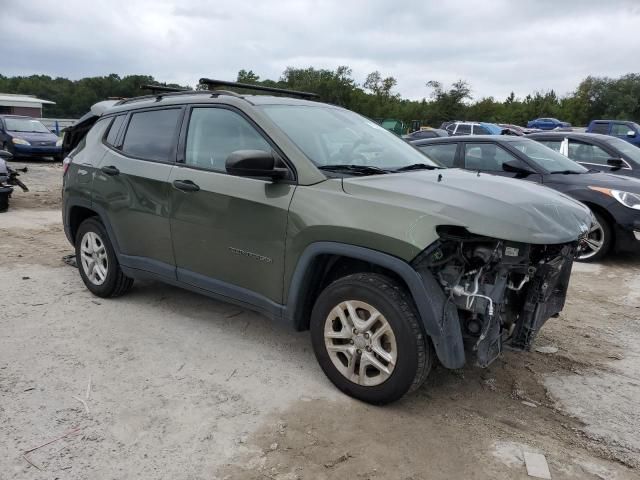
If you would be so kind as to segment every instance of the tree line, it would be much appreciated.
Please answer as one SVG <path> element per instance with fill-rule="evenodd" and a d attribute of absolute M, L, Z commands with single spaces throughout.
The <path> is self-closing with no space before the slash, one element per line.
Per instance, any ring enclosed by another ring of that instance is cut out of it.
<path fill-rule="evenodd" d="M 448 86 L 436 80 L 425 81 L 425 98 L 418 100 L 407 100 L 394 90 L 398 81 L 392 76 L 384 76 L 378 71 L 370 73 L 361 84 L 355 81 L 351 68 L 339 65 L 335 70 L 313 68 L 287 68 L 277 80 L 262 79 L 251 70 L 240 70 L 236 81 L 319 93 L 321 101 L 343 106 L 372 118 L 393 118 L 408 123 L 417 119 L 423 125 L 438 126 L 445 120 L 471 120 L 524 125 L 529 120 L 539 117 L 555 117 L 576 125 L 586 125 L 590 120 L 598 118 L 622 119 L 640 122 L 640 74 L 630 73 L 617 78 L 589 76 L 582 81 L 573 92 L 559 97 L 554 90 L 537 91 L 518 99 L 513 92 L 503 100 L 492 97 L 474 98 L 470 83 L 461 79 Z M 116 74 L 72 80 L 41 75 L 7 77 L 0 74 L 0 92 L 28 94 L 56 102 L 56 105 L 44 105 L 44 116 L 60 118 L 77 118 L 87 112 L 92 104 L 105 99 L 137 96 L 142 93 L 141 86 L 147 84 L 161 84 L 150 75 L 130 75 L 121 77 Z M 190 86 L 161 83 L 168 86 L 186 88 Z"/>

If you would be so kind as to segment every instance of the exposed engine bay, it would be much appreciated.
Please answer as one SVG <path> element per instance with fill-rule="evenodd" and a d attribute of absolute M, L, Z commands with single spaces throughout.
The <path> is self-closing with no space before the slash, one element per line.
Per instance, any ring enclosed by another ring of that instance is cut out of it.
<path fill-rule="evenodd" d="M 579 243 L 552 245 L 535 245 L 501 240 L 474 235 L 459 227 L 441 227 L 437 230 L 441 238 L 412 262 L 419 269 L 428 269 L 439 283 L 447 298 L 442 310 L 444 318 L 448 309 L 455 307 L 466 349 L 475 352 L 477 364 L 485 368 L 500 355 L 504 348 L 519 350 L 529 350 L 539 330 L 548 318 L 555 316 L 563 309 L 574 257 Z"/>

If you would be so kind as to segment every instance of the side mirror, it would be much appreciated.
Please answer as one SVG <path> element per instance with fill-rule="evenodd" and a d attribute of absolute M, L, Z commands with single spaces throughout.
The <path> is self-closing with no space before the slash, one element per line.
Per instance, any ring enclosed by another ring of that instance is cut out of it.
<path fill-rule="evenodd" d="M 503 171 L 508 172 L 522 174 L 532 174 L 537 173 L 533 169 L 523 162 L 511 160 L 502 164 Z"/>
<path fill-rule="evenodd" d="M 232 175 L 250 177 L 265 177 L 275 179 L 287 177 L 288 169 L 276 167 L 276 159 L 273 153 L 260 150 L 239 150 L 231 153 L 227 158 L 225 163 L 226 171 Z"/>
<path fill-rule="evenodd" d="M 632 130 L 629 130 L 626 135 L 628 137 L 634 137 L 636 136 L 636 132 Z"/>
<path fill-rule="evenodd" d="M 4 150 L 0 150 L 0 159 L 5 160 L 10 160 L 13 158 L 13 154 L 8 151 Z"/>
<path fill-rule="evenodd" d="M 608 165 L 616 169 L 622 168 L 625 164 L 625 162 L 620 158 L 611 158 L 607 160 L 607 165 Z"/>

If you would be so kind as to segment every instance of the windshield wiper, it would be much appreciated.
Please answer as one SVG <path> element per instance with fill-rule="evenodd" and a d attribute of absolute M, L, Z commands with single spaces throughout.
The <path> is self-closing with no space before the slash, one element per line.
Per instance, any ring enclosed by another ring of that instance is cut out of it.
<path fill-rule="evenodd" d="M 417 164 L 413 164 L 398 168 L 393 170 L 395 172 L 407 171 L 416 170 L 429 170 L 442 169 L 443 167 L 421 163 L 415 163 Z"/>
<path fill-rule="evenodd" d="M 581 172 L 570 170 L 564 170 L 560 171 L 552 171 L 549 173 L 554 174 L 577 174 L 581 173 Z"/>
<path fill-rule="evenodd" d="M 378 167 L 372 166 L 361 165 L 345 164 L 337 164 L 335 165 L 325 165 L 317 167 L 321 170 L 341 172 L 346 172 L 354 174 L 366 175 L 381 174 L 385 174 L 389 172 Z"/>

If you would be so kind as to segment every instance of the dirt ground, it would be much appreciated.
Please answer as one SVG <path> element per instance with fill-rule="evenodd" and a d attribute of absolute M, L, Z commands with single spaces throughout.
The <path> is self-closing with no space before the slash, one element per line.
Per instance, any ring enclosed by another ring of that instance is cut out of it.
<path fill-rule="evenodd" d="M 31 193 L 16 192 L 8 213 L 0 214 L 0 479 L 7 479 L 289 479 L 527 479 L 523 451 L 544 453 L 554 479 L 640 479 L 640 258 L 614 258 L 600 265 L 576 265 L 565 312 L 544 327 L 535 346 L 556 346 L 556 353 L 507 353 L 486 370 L 469 367 L 454 372 L 437 367 L 421 390 L 388 407 L 371 407 L 341 395 L 323 375 L 314 358 L 307 332 L 297 333 L 248 311 L 158 283 L 138 282 L 127 296 L 114 300 L 97 299 L 85 289 L 76 270 L 62 263 L 62 256 L 72 252 L 62 231 L 59 207 L 61 166 L 39 163 L 21 178 L 31 187 Z"/>

